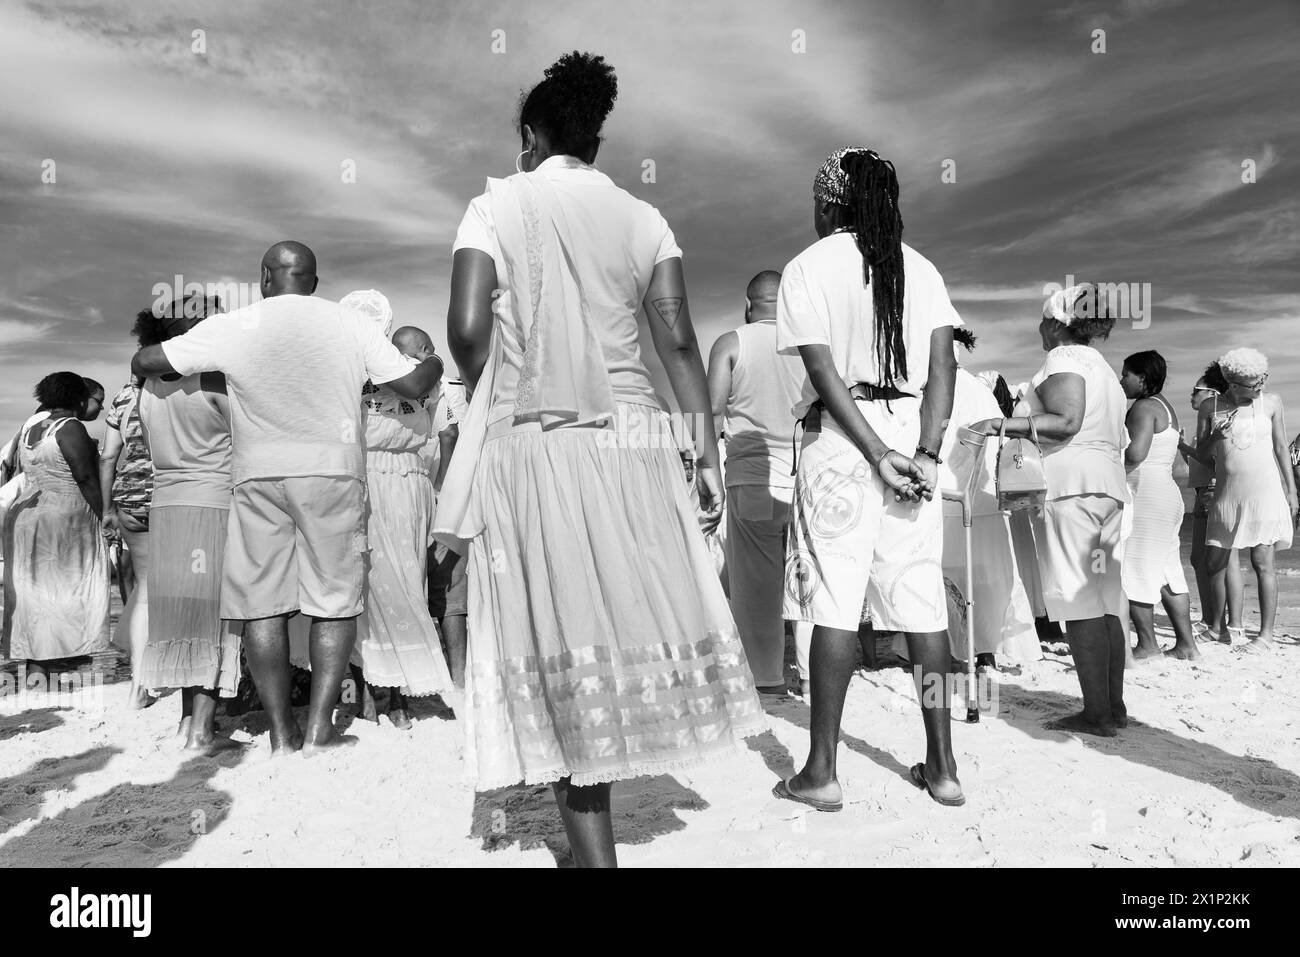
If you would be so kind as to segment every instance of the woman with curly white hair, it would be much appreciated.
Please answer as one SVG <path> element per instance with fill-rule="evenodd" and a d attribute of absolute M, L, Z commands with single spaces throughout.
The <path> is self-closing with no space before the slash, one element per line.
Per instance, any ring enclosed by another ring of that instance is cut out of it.
<path fill-rule="evenodd" d="M 1260 632 L 1245 650 L 1253 652 L 1270 648 L 1277 605 L 1277 591 L 1274 558 L 1276 549 L 1291 547 L 1296 513 L 1300 510 L 1287 444 L 1283 405 L 1279 395 L 1263 392 L 1269 374 L 1266 356 L 1251 348 L 1237 348 L 1217 359 L 1229 388 L 1216 402 L 1201 406 L 1197 457 L 1208 465 L 1212 456 L 1216 474 L 1216 497 L 1209 511 L 1206 535 L 1206 563 L 1212 575 L 1227 566 L 1232 549 L 1248 549 L 1257 578 L 1260 602 Z M 1232 639 L 1244 639 L 1244 628 L 1229 629 Z M 1223 608 L 1211 608 L 1208 620 L 1218 621 Z"/>

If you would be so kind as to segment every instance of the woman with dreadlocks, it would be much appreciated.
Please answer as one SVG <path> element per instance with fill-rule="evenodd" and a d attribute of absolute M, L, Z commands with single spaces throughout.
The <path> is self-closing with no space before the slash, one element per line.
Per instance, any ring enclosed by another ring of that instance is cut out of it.
<path fill-rule="evenodd" d="M 440 494 L 434 535 L 467 556 L 466 767 L 483 791 L 517 783 L 552 785 L 577 867 L 616 866 L 611 789 L 614 782 L 676 769 L 743 748 L 741 741 L 766 727 L 742 643 L 700 530 L 719 525 L 724 495 L 706 377 L 690 317 L 680 249 L 660 212 L 622 189 L 594 166 L 604 124 L 618 94 L 614 69 L 601 57 L 575 51 L 558 59 L 520 104 L 517 174 L 488 181 L 486 191 L 470 203 L 454 244 L 448 331 L 451 352 L 472 396 Z M 687 494 L 676 441 L 639 349 L 639 305 L 678 404 L 695 428 L 699 518 Z"/>
<path fill-rule="evenodd" d="M 943 573 L 943 513 L 936 487 L 944 429 L 952 409 L 955 369 L 953 327 L 962 326 L 935 266 L 903 242 L 894 166 L 871 150 L 847 147 L 832 154 L 814 177 L 814 224 L 819 240 L 790 262 L 783 273 L 778 300 L 778 350 L 801 356 L 808 374 L 795 413 L 804 423 L 787 555 L 784 618 L 814 623 L 810 657 L 812 722 L 810 754 L 803 770 L 775 787 L 775 795 L 826 811 L 840 811 L 844 800 L 835 770 L 842 709 L 858 651 L 858 628 L 865 593 L 874 629 L 904 633 L 920 685 L 927 758 L 910 769 L 911 780 L 943 805 L 964 804 L 950 742 L 948 698 L 941 692 L 951 667 Z"/>

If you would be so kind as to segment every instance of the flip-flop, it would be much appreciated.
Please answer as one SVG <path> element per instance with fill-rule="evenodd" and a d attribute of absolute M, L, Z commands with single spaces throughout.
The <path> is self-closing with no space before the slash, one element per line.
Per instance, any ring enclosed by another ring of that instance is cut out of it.
<path fill-rule="evenodd" d="M 840 812 L 843 808 L 843 802 L 827 802 L 796 794 L 789 789 L 787 781 L 783 780 L 772 788 L 772 793 L 775 797 L 800 803 L 811 807 L 818 811 L 825 812 Z"/>
<path fill-rule="evenodd" d="M 910 777 L 913 784 L 919 788 L 927 792 L 932 799 L 941 805 L 955 807 L 962 806 L 967 802 L 964 795 L 954 799 L 944 799 L 934 793 L 924 775 L 924 764 L 918 763 L 910 768 Z"/>

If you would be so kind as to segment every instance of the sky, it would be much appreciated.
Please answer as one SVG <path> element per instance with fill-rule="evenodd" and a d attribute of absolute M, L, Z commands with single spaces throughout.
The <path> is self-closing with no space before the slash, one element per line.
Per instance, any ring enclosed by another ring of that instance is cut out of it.
<path fill-rule="evenodd" d="M 293 237 L 316 249 L 324 297 L 375 287 L 390 297 L 398 323 L 425 327 L 443 353 L 452 238 L 466 205 L 490 177 L 513 172 L 518 98 L 563 51 L 600 52 L 616 67 L 620 91 L 596 166 L 663 212 L 682 246 L 690 305 L 704 356 L 717 335 L 742 322 L 744 285 L 759 270 L 781 267 L 814 240 L 810 181 L 827 154 L 841 145 L 872 146 L 898 167 L 906 241 L 937 265 L 959 312 L 981 340 L 967 367 L 1000 369 L 1013 383 L 1028 379 L 1043 358 L 1036 330 L 1048 285 L 1074 277 L 1151 291 L 1146 318 L 1121 321 L 1102 351 L 1117 366 L 1128 353 L 1156 348 L 1171 367 L 1166 391 L 1180 410 L 1200 369 L 1227 349 L 1247 344 L 1266 352 L 1293 431 L 1300 427 L 1300 130 L 1293 98 L 1300 85 L 1300 3 L 1109 0 L 1027 3 L 1008 0 L 613 2 L 506 2 L 189 0 L 100 3 L 0 1 L 0 441 L 36 406 L 30 390 L 48 372 L 69 369 L 102 381 L 111 394 L 127 379 L 134 314 L 153 303 L 155 283 L 242 281 L 255 287 L 260 256 L 272 242 Z"/>

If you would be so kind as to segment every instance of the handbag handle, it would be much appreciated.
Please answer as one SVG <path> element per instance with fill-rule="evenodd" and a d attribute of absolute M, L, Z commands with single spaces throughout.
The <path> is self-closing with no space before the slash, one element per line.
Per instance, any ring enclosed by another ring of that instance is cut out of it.
<path fill-rule="evenodd" d="M 1034 420 L 1034 416 L 1031 412 L 1026 418 L 1029 425 L 1030 435 L 1031 440 L 1041 454 L 1041 444 Z M 1006 440 L 1005 431 L 1006 416 L 1000 420 L 999 433 L 999 451 Z"/>

